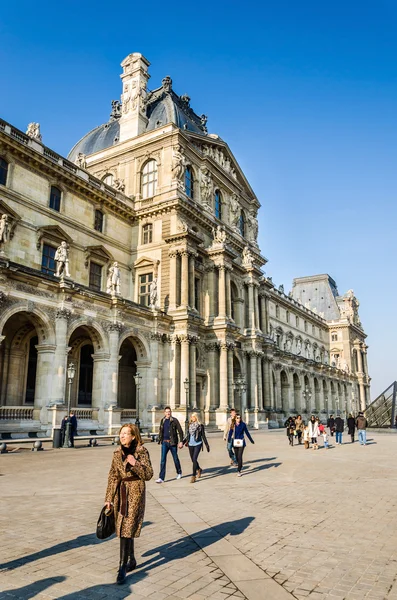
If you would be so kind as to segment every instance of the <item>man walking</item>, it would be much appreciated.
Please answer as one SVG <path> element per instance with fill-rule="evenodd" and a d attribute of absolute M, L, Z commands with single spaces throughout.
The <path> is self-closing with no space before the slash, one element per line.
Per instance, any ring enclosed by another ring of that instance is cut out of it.
<path fill-rule="evenodd" d="M 336 439 L 336 444 L 342 445 L 342 437 L 344 429 L 344 421 L 339 414 L 338 414 L 335 420 L 334 427 L 335 425 Z"/>
<path fill-rule="evenodd" d="M 160 484 L 164 482 L 166 471 L 166 462 L 168 452 L 171 451 L 175 466 L 177 475 L 176 479 L 181 479 L 182 475 L 182 471 L 178 455 L 178 448 L 183 448 L 183 433 L 179 420 L 171 416 L 171 407 L 165 406 L 164 415 L 160 423 L 159 434 L 159 439 L 158 443 L 161 444 L 161 455 L 160 472 L 159 477 L 155 482 Z"/>
<path fill-rule="evenodd" d="M 237 460 L 233 448 L 233 439 L 229 443 L 228 438 L 229 432 L 233 421 L 235 422 L 236 415 L 236 411 L 233 407 L 230 410 L 230 417 L 227 419 L 224 430 L 224 438 L 223 436 L 224 441 L 227 441 L 227 448 L 230 460 L 230 464 L 237 466 Z"/>
<path fill-rule="evenodd" d="M 364 416 L 363 412 L 359 412 L 356 422 L 356 424 L 358 432 L 358 438 L 361 445 L 366 445 L 366 432 L 367 424 L 368 426 L 367 420 Z"/>
<path fill-rule="evenodd" d="M 335 429 L 335 420 L 333 415 L 331 414 L 327 421 L 327 427 L 329 428 L 331 437 L 333 437 Z"/>

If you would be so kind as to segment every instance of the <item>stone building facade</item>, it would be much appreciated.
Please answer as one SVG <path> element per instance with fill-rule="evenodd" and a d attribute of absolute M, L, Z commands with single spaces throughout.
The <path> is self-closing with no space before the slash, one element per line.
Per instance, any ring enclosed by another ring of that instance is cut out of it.
<path fill-rule="evenodd" d="M 266 260 L 259 250 L 257 213 L 260 204 L 227 144 L 218 135 L 207 133 L 206 116 L 194 113 L 188 96 L 177 96 L 168 76 L 156 90 L 148 92 L 149 62 L 136 52 L 123 61 L 121 102 L 113 101 L 109 121 L 85 135 L 65 159 L 43 144 L 38 123 L 30 124 L 26 134 L 0 120 L 0 283 L 0 423 L 3 430 L 50 430 L 65 414 L 68 395 L 67 366 L 72 361 L 77 369 L 69 397 L 82 429 L 110 432 L 138 415 L 144 428 L 154 430 L 167 403 L 183 421 L 188 410 L 198 409 L 205 424 L 223 426 L 229 406 L 237 406 L 252 427 L 278 426 L 288 413 L 325 413 L 363 409 L 370 396 L 364 332 L 358 316 L 358 303 L 352 291 L 340 297 L 332 279 L 326 275 L 296 279 L 289 295 L 262 274 Z"/>

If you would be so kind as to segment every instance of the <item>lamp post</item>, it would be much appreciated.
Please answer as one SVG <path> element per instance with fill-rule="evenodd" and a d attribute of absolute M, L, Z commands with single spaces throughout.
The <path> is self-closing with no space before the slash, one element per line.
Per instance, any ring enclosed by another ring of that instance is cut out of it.
<path fill-rule="evenodd" d="M 324 397 L 326 412 L 327 418 L 327 420 L 329 415 L 328 412 L 328 397 L 326 394 Z"/>
<path fill-rule="evenodd" d="M 68 392 L 67 413 L 67 417 L 64 438 L 63 444 L 63 448 L 67 448 L 72 447 L 71 432 L 71 422 L 70 418 L 71 406 L 71 389 L 73 380 L 75 376 L 75 370 L 76 372 L 75 366 L 73 362 L 70 362 L 67 369 L 68 385 Z"/>
<path fill-rule="evenodd" d="M 239 400 L 240 407 L 239 409 L 241 412 L 243 408 L 242 405 L 242 393 L 246 391 L 246 384 L 245 379 L 241 376 L 243 375 L 238 375 L 235 379 L 233 383 L 233 387 L 236 392 L 237 392 Z"/>
<path fill-rule="evenodd" d="M 305 400 L 305 406 L 306 414 L 308 417 L 310 405 L 310 401 L 312 396 L 312 393 L 308 387 L 306 386 L 304 392 L 303 390 L 302 394 Z"/>
<path fill-rule="evenodd" d="M 336 401 L 336 408 L 337 416 L 341 416 L 339 414 L 339 396 L 337 396 Z"/>
<path fill-rule="evenodd" d="M 139 430 L 140 432 L 141 430 L 140 426 L 139 411 L 139 400 L 140 382 L 142 378 L 139 372 L 138 372 L 134 375 L 134 379 L 136 388 L 136 416 L 135 423 Z"/>
<path fill-rule="evenodd" d="M 185 436 L 189 435 L 188 434 L 189 421 L 188 416 L 188 412 L 189 392 L 189 386 L 190 384 L 188 379 L 187 376 L 183 383 L 184 385 L 185 392 L 186 398 L 185 420 Z"/>

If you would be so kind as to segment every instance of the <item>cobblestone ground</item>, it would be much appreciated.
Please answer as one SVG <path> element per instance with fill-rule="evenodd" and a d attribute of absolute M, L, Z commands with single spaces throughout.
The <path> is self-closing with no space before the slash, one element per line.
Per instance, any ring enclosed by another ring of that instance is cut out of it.
<path fill-rule="evenodd" d="M 234 468 L 230 466 L 220 434 L 210 435 L 211 453 L 202 455 L 203 478 L 190 485 L 190 462 L 185 449 L 180 452 L 185 478 L 176 482 L 174 468 L 170 461 L 165 485 L 148 484 L 146 522 L 140 539 L 136 541 L 138 567 L 123 586 L 114 585 L 118 559 L 118 539 L 100 541 L 95 538 L 95 525 L 102 503 L 113 447 L 48 450 L 37 454 L 28 450 L 0 456 L 1 511 L 0 516 L 0 598 L 102 599 L 106 598 L 220 600 L 235 598 L 254 600 L 325 599 L 378 599 L 397 600 L 397 435 L 373 434 L 367 447 L 348 443 L 328 449 L 306 450 L 301 446 L 289 447 L 284 432 L 253 432 L 256 444 L 246 448 L 244 477 L 237 478 Z M 159 446 L 147 444 L 157 474 L 159 461 Z"/>

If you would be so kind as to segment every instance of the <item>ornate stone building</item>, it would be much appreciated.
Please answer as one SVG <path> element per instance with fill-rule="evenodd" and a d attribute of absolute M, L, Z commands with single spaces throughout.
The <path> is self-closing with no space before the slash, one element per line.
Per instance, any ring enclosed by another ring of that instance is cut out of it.
<path fill-rule="evenodd" d="M 26 134 L 0 120 L 0 281 L 0 423 L 3 430 L 49 430 L 65 414 L 68 389 L 66 372 L 69 361 L 77 367 L 71 387 L 71 405 L 76 408 L 81 429 L 109 431 L 136 416 L 137 407 L 142 425 L 150 430 L 158 424 L 164 405 L 170 404 L 183 421 L 187 407 L 198 409 L 207 425 L 222 426 L 229 407 L 235 404 L 252 426 L 278 426 L 288 413 L 332 412 L 363 408 L 370 397 L 365 337 L 357 312 L 358 303 L 351 290 L 340 298 L 333 280 L 326 275 L 297 279 L 289 296 L 261 271 L 266 262 L 257 244 L 259 202 L 227 144 L 218 135 L 208 133 L 205 115 L 198 116 L 190 106 L 190 97 L 177 95 L 168 76 L 157 90 L 147 91 L 149 61 L 135 52 L 122 61 L 122 102 L 113 101 L 109 121 L 85 135 L 65 159 L 43 144 L 38 123 L 31 123 Z M 138 372 L 140 385 L 134 384 Z"/>

